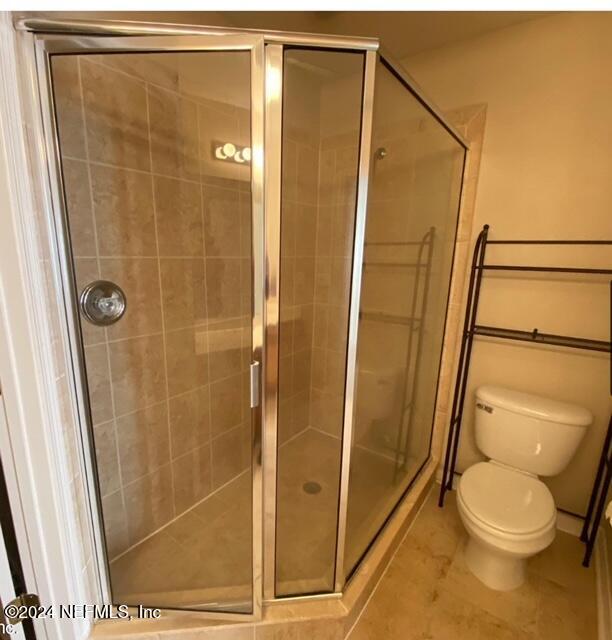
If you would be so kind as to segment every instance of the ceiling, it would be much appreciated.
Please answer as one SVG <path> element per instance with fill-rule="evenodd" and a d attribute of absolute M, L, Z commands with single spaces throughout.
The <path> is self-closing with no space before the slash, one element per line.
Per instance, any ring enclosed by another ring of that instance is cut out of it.
<path fill-rule="evenodd" d="M 276 12 L 272 11 L 246 12 L 242 11 L 230 12 L 131 12 L 54 12 L 53 17 L 68 16 L 89 19 L 113 19 L 172 22 L 216 26 L 224 26 L 296 31 L 342 35 L 357 35 L 378 37 L 393 55 L 402 58 L 478 36 L 494 30 L 550 15 L 552 12 L 451 12 L 447 11 L 429 12 L 346 12 L 340 11 L 318 12 Z"/>
<path fill-rule="evenodd" d="M 356 35 L 378 37 L 394 56 L 404 58 L 432 48 L 436 48 L 477 36 L 490 31 L 547 15 L 546 12 L 331 12 L 238 12 L 229 15 L 234 26 L 265 27 L 272 29 L 298 30 L 341 35 Z"/>

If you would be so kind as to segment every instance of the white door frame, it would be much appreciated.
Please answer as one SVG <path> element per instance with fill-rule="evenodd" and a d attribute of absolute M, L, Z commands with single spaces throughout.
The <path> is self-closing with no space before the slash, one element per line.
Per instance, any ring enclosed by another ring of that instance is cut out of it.
<path fill-rule="evenodd" d="M 17 56 L 18 44 L 10 12 L 0 12 L 0 375 L 7 421 L 0 425 L 0 441 L 7 486 L 26 582 L 45 604 L 64 604 L 84 601 L 82 573 L 76 570 L 76 525 L 74 504 L 70 492 L 65 455 L 58 440 L 61 423 L 58 402 L 54 394 L 55 385 L 51 335 L 44 309 L 39 308 L 43 290 L 41 258 L 36 236 L 35 183 L 31 176 L 26 151 L 27 121 L 21 100 Z M 92 621 L 53 619 L 34 621 L 38 640 L 75 640 L 88 636 Z"/>
<path fill-rule="evenodd" d="M 0 606 L 4 607 L 9 602 L 17 596 L 10 567 L 8 553 L 2 530 L 0 532 Z M 7 428 L 4 406 L 0 388 L 0 432 L 4 433 Z M 25 640 L 25 634 L 22 625 L 17 625 L 11 631 L 11 638 L 18 640 Z M 8 628 L 0 627 L 0 633 L 9 633 Z M 2 623 L 2 616 L 0 613 L 0 623 Z M 4 619 L 3 624 L 9 623 Z"/>

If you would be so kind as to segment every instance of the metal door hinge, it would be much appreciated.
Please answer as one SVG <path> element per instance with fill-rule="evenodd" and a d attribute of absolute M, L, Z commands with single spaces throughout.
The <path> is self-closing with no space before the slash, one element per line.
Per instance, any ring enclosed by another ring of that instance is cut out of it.
<path fill-rule="evenodd" d="M 21 594 L 3 606 L 4 613 L 7 621 L 13 625 L 21 623 L 24 619 L 28 619 L 32 617 L 29 613 L 30 607 L 39 608 L 41 604 L 39 596 L 37 594 L 29 593 Z M 36 615 L 33 610 L 31 614 Z"/>
<path fill-rule="evenodd" d="M 259 406 L 260 400 L 260 362 L 253 362 L 250 366 L 250 404 L 251 408 L 255 408 Z"/>

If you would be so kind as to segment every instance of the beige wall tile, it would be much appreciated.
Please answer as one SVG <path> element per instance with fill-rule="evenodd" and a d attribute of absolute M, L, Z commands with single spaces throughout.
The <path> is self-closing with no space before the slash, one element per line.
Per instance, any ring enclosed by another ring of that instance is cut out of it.
<path fill-rule="evenodd" d="M 113 395 L 116 414 L 122 415 L 158 402 L 163 399 L 166 394 L 166 385 L 163 351 L 163 343 L 161 335 L 156 335 L 113 342 L 109 345 Z"/>
<path fill-rule="evenodd" d="M 242 422 L 244 398 L 241 384 L 241 375 L 235 375 L 231 377 L 211 383 L 210 387 L 211 403 L 211 430 L 213 438 L 218 436 L 239 425 Z"/>
<path fill-rule="evenodd" d="M 239 193 L 234 190 L 205 185 L 202 190 L 203 210 L 206 253 L 208 257 L 241 257 L 241 224 L 242 220 L 239 201 Z"/>
<path fill-rule="evenodd" d="M 294 257 L 296 250 L 296 238 L 297 216 L 298 205 L 287 197 L 283 197 L 281 211 L 281 227 L 280 248 L 281 260 Z M 285 184 L 283 180 L 283 189 Z"/>
<path fill-rule="evenodd" d="M 235 110 L 231 113 L 223 113 L 217 109 L 208 107 L 201 104 L 198 107 L 198 125 L 200 149 L 200 171 L 203 181 L 210 183 L 210 178 L 220 178 L 226 180 L 241 180 L 248 181 L 250 176 L 250 165 L 240 165 L 230 162 L 222 162 L 215 158 L 213 154 L 214 144 L 229 142 L 240 144 L 240 135 L 238 119 Z"/>
<path fill-rule="evenodd" d="M 293 351 L 296 352 L 311 348 L 313 338 L 314 324 L 314 305 L 308 304 L 297 307 L 294 307 L 293 344 Z"/>
<path fill-rule="evenodd" d="M 241 256 L 250 259 L 252 255 L 253 238 L 252 237 L 252 196 L 249 185 L 248 191 L 240 191 L 239 195 L 241 248 L 240 252 Z"/>
<path fill-rule="evenodd" d="M 310 349 L 295 353 L 293 360 L 293 392 L 296 393 L 305 391 L 309 389 L 311 380 L 311 365 L 312 353 Z"/>
<path fill-rule="evenodd" d="M 243 369 L 250 360 L 250 319 L 252 297 L 250 167 L 212 162 L 212 136 L 247 144 L 250 126 L 248 111 L 202 100 L 199 107 L 193 99 L 177 95 L 178 75 L 171 65 L 151 64 L 152 56 L 96 56 L 82 59 L 84 96 L 81 100 L 77 57 L 65 58 L 65 64 L 58 63 L 57 88 L 64 82 L 66 93 L 57 100 L 65 115 L 62 151 L 71 155 L 64 167 L 79 290 L 94 279 L 105 278 L 117 282 L 127 294 L 128 310 L 121 322 L 105 330 L 83 323 L 84 342 L 87 346 L 93 420 L 100 425 L 100 466 L 109 517 L 117 531 L 108 531 L 111 554 L 119 553 L 206 494 L 211 484 L 210 443 L 209 359 L 217 397 L 230 400 L 227 407 L 215 409 L 217 433 L 236 432 L 217 445 L 220 457 L 216 468 L 218 481 L 226 482 L 250 463 L 250 425 L 243 422 L 247 417 L 248 380 Z M 207 297 L 205 246 L 211 258 Z M 207 326 L 207 303 L 211 308 L 215 326 Z M 177 481 L 172 490 L 172 460 Z M 185 465 L 197 459 L 199 465 Z"/>
<path fill-rule="evenodd" d="M 200 185 L 196 183 L 157 176 L 154 176 L 156 222 L 160 256 L 178 257 L 197 256 L 203 256 L 204 251 Z"/>
<path fill-rule="evenodd" d="M 293 354 L 289 353 L 288 355 L 281 354 L 279 361 L 279 397 L 282 399 L 288 399 L 293 393 Z"/>
<path fill-rule="evenodd" d="M 65 55 L 53 57 L 52 68 L 54 91 L 54 96 L 57 112 L 61 155 L 86 159 L 85 130 L 83 116 L 83 108 L 80 89 L 79 60 L 76 56 Z"/>
<path fill-rule="evenodd" d="M 314 256 L 316 252 L 317 230 L 317 208 L 313 205 L 309 205 L 299 204 L 296 209 L 296 243 L 295 248 L 296 256 Z"/>
<path fill-rule="evenodd" d="M 329 349 L 343 353 L 345 353 L 348 339 L 348 306 L 344 306 L 330 305 L 328 309 L 328 324 L 327 345 Z"/>
<path fill-rule="evenodd" d="M 123 74 L 80 58 L 81 72 L 86 119 L 87 138 L 90 160 L 133 169 L 150 170 L 150 161 L 146 94 L 144 84 Z"/>
<path fill-rule="evenodd" d="M 98 240 L 98 248 L 101 256 L 156 256 L 156 248 L 151 176 L 143 173 L 96 165 L 92 165 L 92 185 L 94 208 Z"/>
<path fill-rule="evenodd" d="M 136 79 L 161 86 L 170 90 L 178 90 L 178 61 L 183 55 L 169 56 L 167 52 L 155 53 L 139 53 L 130 52 L 120 55 L 109 55 L 104 53 L 99 55 L 91 55 L 88 59 L 103 65 L 122 72 Z"/>
<path fill-rule="evenodd" d="M 208 355 L 206 351 L 206 345 L 198 338 L 204 330 L 195 327 L 168 332 L 166 336 L 166 355 L 169 395 L 174 396 L 203 386 L 208 383 Z"/>
<path fill-rule="evenodd" d="M 296 304 L 307 304 L 312 303 L 314 297 L 315 277 L 315 262 L 314 257 L 303 257 L 295 262 L 294 300 Z"/>
<path fill-rule="evenodd" d="M 89 392 L 93 425 L 113 419 L 113 402 L 111 394 L 111 387 L 108 354 L 106 345 L 98 345 L 85 348 L 85 353 L 87 380 Z"/>
<path fill-rule="evenodd" d="M 283 246 L 281 246 L 280 279 L 280 297 L 281 313 L 288 312 L 290 305 L 294 305 L 295 271 L 295 267 L 296 259 L 292 257 L 282 257 L 283 253 Z"/>
<path fill-rule="evenodd" d="M 240 373 L 248 360 L 249 356 L 242 346 L 242 328 L 238 322 L 231 321 L 226 323 L 218 323 L 209 327 L 209 356 L 210 376 L 211 382 Z"/>
<path fill-rule="evenodd" d="M 297 433 L 311 425 L 310 414 L 310 398 L 312 391 L 309 387 L 307 389 L 298 392 L 292 397 L 291 401 L 293 405 L 293 414 L 292 418 L 293 432 Z"/>
<path fill-rule="evenodd" d="M 202 322 L 206 319 L 205 280 L 205 266 L 203 258 L 162 258 L 160 261 L 164 324 L 166 331 L 189 327 Z"/>
<path fill-rule="evenodd" d="M 174 501 L 177 514 L 188 509 L 208 495 L 211 490 L 211 447 L 209 443 L 199 448 L 193 449 L 184 455 L 177 458 L 173 461 L 174 491 Z"/>
<path fill-rule="evenodd" d="M 307 204 L 316 204 L 317 200 L 318 159 L 317 152 L 300 144 L 298 147 L 297 172 L 297 188 L 296 201 Z"/>
<path fill-rule="evenodd" d="M 289 353 L 293 350 L 294 314 L 294 308 L 281 303 L 280 309 L 279 342 L 279 350 L 281 354 Z M 282 299 L 282 292 L 281 294 L 281 301 Z"/>
<path fill-rule="evenodd" d="M 148 85 L 148 95 L 151 141 L 152 171 L 156 173 L 195 180 L 199 180 L 199 153 L 197 135 L 197 106 L 195 102 L 180 97 L 177 93 Z"/>
<path fill-rule="evenodd" d="M 320 195 L 320 202 L 318 208 L 318 214 L 316 226 L 316 252 L 317 256 L 330 256 L 332 252 L 333 229 L 334 215 L 335 208 L 327 203 L 327 200 Z"/>
<path fill-rule="evenodd" d="M 169 521 L 174 516 L 172 488 L 172 477 L 170 465 L 166 465 L 128 485 L 124 488 L 125 506 L 128 517 L 128 532 L 130 544 L 134 544 Z"/>
<path fill-rule="evenodd" d="M 126 550 L 129 545 L 127 526 L 127 520 L 124 508 L 122 495 L 120 490 L 106 496 L 102 500 L 102 509 L 108 554 L 111 559 Z"/>
<path fill-rule="evenodd" d="M 120 487 L 119 465 L 116 435 L 116 429 L 114 421 L 98 424 L 94 429 L 94 442 L 98 463 L 98 476 L 102 497 L 117 491 Z"/>
<path fill-rule="evenodd" d="M 242 284 L 241 273 L 241 260 L 237 258 L 206 258 L 206 267 L 207 308 L 210 320 L 220 320 L 240 316 L 242 309 L 242 298 L 244 293 L 241 289 Z"/>
<path fill-rule="evenodd" d="M 160 402 L 147 408 L 116 419 L 116 424 L 122 480 L 124 485 L 129 483 L 147 474 L 170 461 L 169 449 L 168 412 L 166 402 Z"/>
<path fill-rule="evenodd" d="M 125 313 L 121 320 L 107 328 L 107 333 L 109 340 L 138 336 L 160 332 L 162 327 L 161 304 L 158 263 L 156 258 L 100 258 L 100 267 L 102 279 L 117 283 L 125 293 L 127 304 Z"/>
<path fill-rule="evenodd" d="M 241 431 L 241 427 L 237 427 L 212 440 L 212 446 L 213 472 L 212 476 L 213 489 L 216 489 L 230 480 L 239 473 L 244 470 L 243 455 L 243 435 Z"/>
<path fill-rule="evenodd" d="M 172 457 L 175 458 L 210 441 L 210 408 L 209 387 L 205 386 L 169 399 L 170 429 L 170 436 Z"/>
<path fill-rule="evenodd" d="M 284 136 L 282 146 L 282 192 L 283 202 L 286 200 L 297 201 L 297 168 L 298 148 L 296 143 Z"/>
<path fill-rule="evenodd" d="M 94 221 L 93 217 L 90 182 L 87 163 L 65 158 L 62 161 L 62 170 L 65 190 L 66 204 L 70 226 L 70 239 L 74 257 L 97 255 Z"/>

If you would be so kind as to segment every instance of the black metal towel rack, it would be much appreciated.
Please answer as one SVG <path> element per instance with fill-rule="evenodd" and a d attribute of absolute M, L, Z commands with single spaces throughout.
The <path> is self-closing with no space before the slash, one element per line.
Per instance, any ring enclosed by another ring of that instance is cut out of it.
<path fill-rule="evenodd" d="M 612 335 L 612 316 L 610 341 L 605 341 L 543 333 L 536 329 L 526 331 L 480 325 L 476 321 L 483 274 L 488 271 L 505 271 L 612 275 L 612 269 L 484 264 L 487 245 L 612 245 L 612 240 L 488 240 L 489 226 L 485 224 L 477 239 L 472 259 L 460 353 L 452 406 L 439 500 L 439 507 L 443 506 L 446 492 L 453 489 L 453 485 L 473 342 L 475 336 L 491 337 L 579 349 L 611 353 Z M 588 566 L 612 473 L 611 444 L 612 437 L 609 428 L 587 513 L 581 538 L 587 545 L 584 564 Z M 612 357 L 610 363 L 610 385 L 612 394 Z M 612 315 L 612 279 L 610 285 Z"/>

